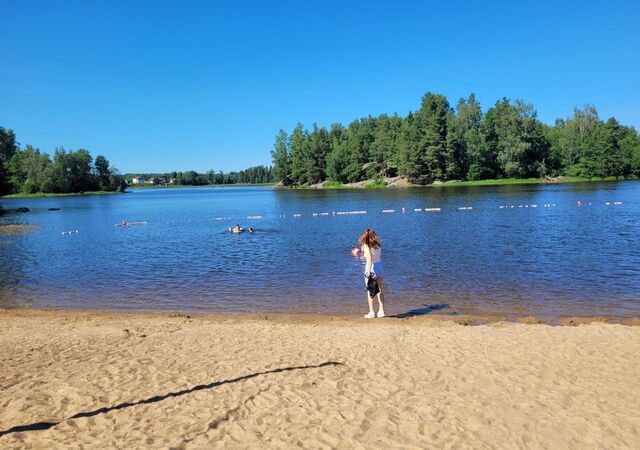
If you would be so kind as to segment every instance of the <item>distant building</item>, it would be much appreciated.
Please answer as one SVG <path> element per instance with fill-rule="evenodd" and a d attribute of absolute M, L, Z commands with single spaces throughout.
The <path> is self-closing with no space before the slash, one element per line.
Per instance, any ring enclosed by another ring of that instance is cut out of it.
<path fill-rule="evenodd" d="M 148 184 L 156 185 L 160 184 L 161 180 L 160 179 L 156 177 L 151 177 L 153 178 L 149 178 L 146 182 Z"/>
<path fill-rule="evenodd" d="M 138 176 L 132 178 L 132 184 L 144 184 L 145 182 L 145 178 L 140 176 Z"/>

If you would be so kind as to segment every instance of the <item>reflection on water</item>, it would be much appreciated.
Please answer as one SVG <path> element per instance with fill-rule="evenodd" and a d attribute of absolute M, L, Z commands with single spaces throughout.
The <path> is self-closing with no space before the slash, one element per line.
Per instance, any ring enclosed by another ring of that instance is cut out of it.
<path fill-rule="evenodd" d="M 27 205 L 31 213 L 0 216 L 0 223 L 29 223 L 39 225 L 39 232 L 0 238 L 0 302 L 7 307 L 19 304 L 31 306 L 202 311 L 255 311 L 353 313 L 364 309 L 363 261 L 350 256 L 351 246 L 365 227 L 373 227 L 382 237 L 390 315 L 438 309 L 439 313 L 491 313 L 540 316 L 585 315 L 640 316 L 640 241 L 638 230 L 640 182 L 566 184 L 562 185 L 440 188 L 395 190 L 278 191 L 267 188 L 195 188 L 140 190 L 125 195 L 1 200 L 5 209 Z M 236 224 L 257 229 L 255 233 L 229 234 L 226 229 Z M 137 226 L 115 227 L 122 220 L 148 222 Z M 441 208 L 440 212 L 425 212 L 423 208 Z M 341 214 L 365 210 L 367 214 Z"/>

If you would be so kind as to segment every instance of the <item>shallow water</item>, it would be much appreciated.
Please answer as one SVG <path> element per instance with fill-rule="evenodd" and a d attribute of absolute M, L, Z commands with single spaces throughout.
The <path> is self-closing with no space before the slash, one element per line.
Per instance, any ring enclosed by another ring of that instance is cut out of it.
<path fill-rule="evenodd" d="M 372 227 L 382 236 L 388 303 L 390 313 L 418 312 L 498 314 L 509 316 L 533 315 L 546 318 L 570 315 L 628 317 L 640 315 L 640 242 L 638 226 L 640 215 L 640 182 L 623 182 L 384 190 L 284 191 L 255 187 L 216 187 L 138 190 L 122 195 L 0 200 L 5 209 L 27 206 L 32 212 L 0 216 L 0 223 L 26 223 L 38 225 L 38 231 L 15 235 L 0 235 L 0 306 L 105 308 L 136 310 L 225 311 L 352 313 L 366 310 L 362 260 L 350 256 L 350 248 L 365 227 Z M 236 223 L 257 228 L 254 234 L 229 235 L 225 230 Z M 147 221 L 147 225 L 113 227 L 124 218 L 129 221 Z M 440 212 L 414 212 L 415 208 L 441 208 Z M 339 214 L 364 210 L 367 214 Z"/>

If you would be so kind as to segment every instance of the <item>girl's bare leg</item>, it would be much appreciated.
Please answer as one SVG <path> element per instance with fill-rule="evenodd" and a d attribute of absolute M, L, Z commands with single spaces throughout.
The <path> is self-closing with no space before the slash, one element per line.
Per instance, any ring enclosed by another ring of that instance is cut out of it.
<path fill-rule="evenodd" d="M 380 290 L 380 291 L 377 295 L 378 305 L 379 303 L 378 317 L 383 317 L 385 316 L 384 305 L 383 284 L 382 280 L 381 278 L 377 279 Z M 371 304 L 370 308 L 372 308 L 372 304 L 373 302 L 371 300 Z"/>

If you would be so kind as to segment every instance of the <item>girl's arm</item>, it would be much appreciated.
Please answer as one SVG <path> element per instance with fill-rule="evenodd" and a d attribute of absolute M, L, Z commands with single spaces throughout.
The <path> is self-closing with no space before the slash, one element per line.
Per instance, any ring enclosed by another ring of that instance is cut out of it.
<path fill-rule="evenodd" d="M 372 261 L 370 249 L 367 245 L 362 245 L 362 250 L 366 260 L 365 269 L 365 274 L 369 274 L 371 271 L 372 265 Z"/>

